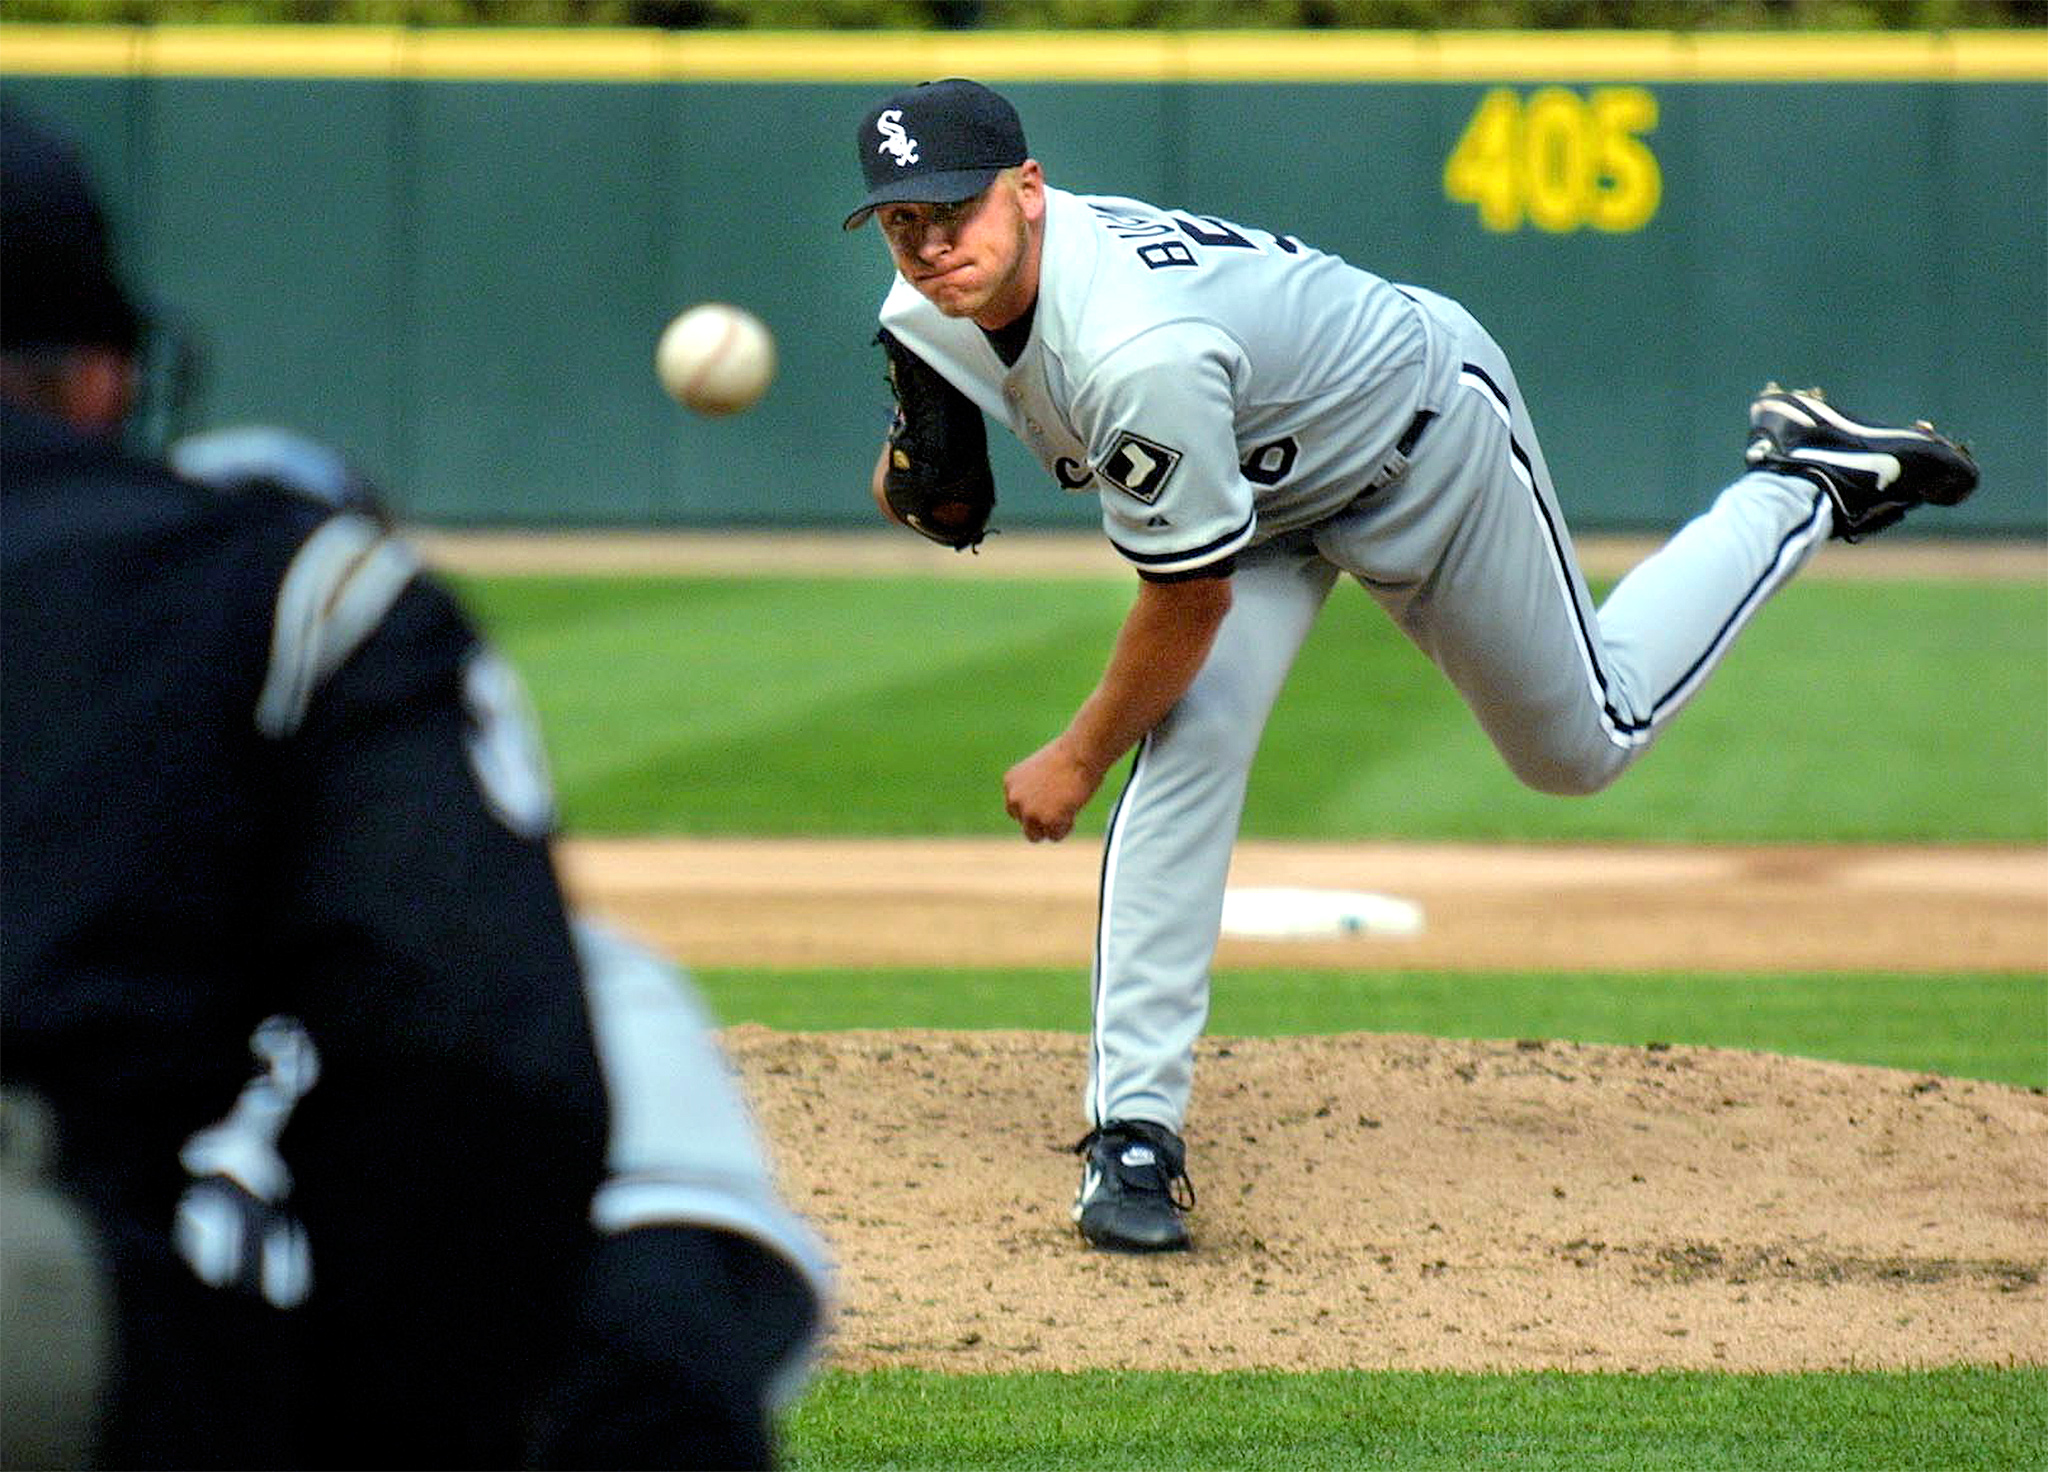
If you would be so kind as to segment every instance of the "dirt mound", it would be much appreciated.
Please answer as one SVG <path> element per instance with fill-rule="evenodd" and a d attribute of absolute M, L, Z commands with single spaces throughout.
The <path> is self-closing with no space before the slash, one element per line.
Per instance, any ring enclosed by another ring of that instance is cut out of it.
<path fill-rule="evenodd" d="M 1189 1133 L 1195 1252 L 1139 1259 L 1085 1250 L 1069 1222 L 1085 1039 L 1062 1034 L 890 1032 L 787 1034 L 744 1025 L 725 1034 L 794 1202 L 829 1236 L 845 1282 L 831 1360 L 846 1369 L 905 1364 L 946 1370 L 1327 1368 L 1814 1369 L 2048 1362 L 2048 1097 L 2007 1086 L 1720 1050 L 1364 1035 L 1204 1041 Z"/>

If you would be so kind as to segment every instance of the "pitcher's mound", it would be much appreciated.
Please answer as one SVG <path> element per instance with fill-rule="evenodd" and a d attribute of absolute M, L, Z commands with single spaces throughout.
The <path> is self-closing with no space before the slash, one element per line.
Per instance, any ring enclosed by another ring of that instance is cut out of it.
<path fill-rule="evenodd" d="M 1197 1201 L 1192 1254 L 1136 1259 L 1086 1250 L 1070 1225 L 1086 1039 L 1069 1034 L 905 1032 L 790 1034 L 742 1025 L 723 1034 L 776 1156 L 786 1194 L 832 1241 L 844 1284 L 831 1361 L 845 1368 L 909 1365 L 949 1370 L 1491 1368 L 1790 1370 L 2048 1362 L 2048 1097 L 2015 1087 L 1730 1051 L 1372 1035 L 1204 1041 L 1187 1137 Z"/>

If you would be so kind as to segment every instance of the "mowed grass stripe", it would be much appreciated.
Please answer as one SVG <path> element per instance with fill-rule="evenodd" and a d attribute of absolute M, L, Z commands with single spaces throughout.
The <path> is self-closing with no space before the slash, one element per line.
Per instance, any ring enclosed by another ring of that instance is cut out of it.
<path fill-rule="evenodd" d="M 1043 700 L 1079 700 L 1091 680 L 1079 653 L 1121 618 L 1128 590 L 1086 584 L 1058 589 L 1011 583 L 966 588 L 911 580 L 612 578 L 469 578 L 460 583 L 480 621 L 520 667 L 532 689 L 569 824 L 584 831 L 787 831 L 852 814 L 871 831 L 904 832 L 901 815 L 873 779 L 901 779 L 906 765 L 929 769 L 938 741 L 990 725 L 982 701 L 995 680 L 1035 679 L 1052 686 Z M 981 768 L 966 774 L 984 794 L 999 776 Z M 1045 718 L 1020 699 L 1019 714 Z"/>
<path fill-rule="evenodd" d="M 2043 840 L 2048 828 L 2048 587 L 1902 583 L 1868 585 L 1815 583 L 1793 585 L 1759 614 L 1701 692 L 1615 787 L 1592 797 L 1565 800 L 1528 790 L 1513 779 L 1443 679 L 1358 599 L 1333 598 L 1281 698 L 1248 797 L 1244 829 L 1261 836 L 1312 837 L 1345 833 L 1557 840 L 1636 837 L 1674 841 Z"/>
<path fill-rule="evenodd" d="M 808 836 L 915 836 L 984 835 L 1003 812 L 999 764 L 955 758 L 963 733 L 1003 738 L 1020 756 L 1053 734 L 1033 702 L 990 703 L 977 694 L 1015 682 L 1020 666 L 1042 670 L 1057 667 L 1060 653 L 1073 647 L 1071 635 L 1057 628 L 918 673 L 902 672 L 875 689 L 813 688 L 804 703 L 781 702 L 774 719 L 730 738 L 648 743 L 582 783 L 565 799 L 565 817 L 578 832 L 629 835 L 651 825 L 664 831 L 739 837 L 793 831 Z M 1069 698 L 1076 700 L 1089 687 L 1078 673 Z"/>
<path fill-rule="evenodd" d="M 856 1469 L 1123 1472 L 1309 1472 L 1313 1469 L 1517 1469 L 1521 1472 L 1880 1472 L 2011 1472 L 2035 1465 L 2048 1436 L 2048 1371 L 1959 1368 L 1905 1373 L 1841 1373 L 1764 1376 L 1691 1373 L 1460 1375 L 1419 1373 L 1041 1374 L 966 1377 L 907 1370 L 822 1376 L 787 1421 L 785 1443 L 789 1472 L 852 1472 Z"/>
<path fill-rule="evenodd" d="M 1367 1032 L 1465 1038 L 1539 1038 L 1624 1046 L 1659 1043 L 1744 1049 L 2048 1088 L 2048 974 L 1678 974 L 1349 971 L 1270 969 L 1221 971 L 1213 984 L 1210 1037 Z M 798 1031 L 892 1028 L 1085 1032 L 1089 1025 L 1086 960 L 1079 956 L 1072 969 L 701 970 L 698 982 L 720 1020 Z"/>
<path fill-rule="evenodd" d="M 1355 587 L 1341 586 L 1310 638 L 1275 711 L 1253 773 L 1243 829 L 1251 837 L 1693 841 L 1898 840 L 2048 842 L 2048 585 L 1816 582 L 1795 586 L 1762 613 L 1709 687 L 1624 781 L 1598 797 L 1560 800 L 1516 784 L 1452 689 Z M 1131 598 L 1122 583 L 891 579 L 509 578 L 464 578 L 463 590 L 533 688 L 572 833 L 1004 833 L 1000 775 L 1059 729 L 1094 683 Z M 1122 776 L 1116 771 L 1079 821 L 1082 835 L 1099 833 Z"/>

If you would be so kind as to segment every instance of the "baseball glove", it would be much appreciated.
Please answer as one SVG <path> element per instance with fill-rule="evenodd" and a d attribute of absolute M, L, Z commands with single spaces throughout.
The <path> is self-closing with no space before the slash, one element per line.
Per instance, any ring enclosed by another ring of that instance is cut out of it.
<path fill-rule="evenodd" d="M 887 435 L 888 459 L 882 484 L 891 511 L 916 532 L 955 551 L 973 549 L 985 538 L 996 497 L 987 450 L 986 428 L 981 409 L 884 328 L 875 339 L 885 351 L 889 383 L 897 406 Z"/>

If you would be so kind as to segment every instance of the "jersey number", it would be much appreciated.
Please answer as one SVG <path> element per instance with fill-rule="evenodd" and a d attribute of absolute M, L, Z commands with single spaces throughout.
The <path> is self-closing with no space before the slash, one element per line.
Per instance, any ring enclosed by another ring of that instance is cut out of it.
<path fill-rule="evenodd" d="M 1242 476 L 1255 484 L 1269 486 L 1278 484 L 1292 471 L 1300 450 L 1297 440 L 1290 435 L 1281 439 L 1269 442 L 1254 449 L 1243 462 L 1240 468 Z"/>
<path fill-rule="evenodd" d="M 1197 220 L 1181 215 L 1171 215 L 1167 219 L 1187 240 L 1169 238 L 1153 240 L 1136 247 L 1136 255 L 1151 269 L 1198 267 L 1202 262 L 1189 242 L 1217 248 L 1261 250 L 1261 244 L 1212 216 Z M 1271 242 L 1285 253 L 1294 254 L 1301 250 L 1300 242 L 1286 235 L 1270 234 Z"/>

